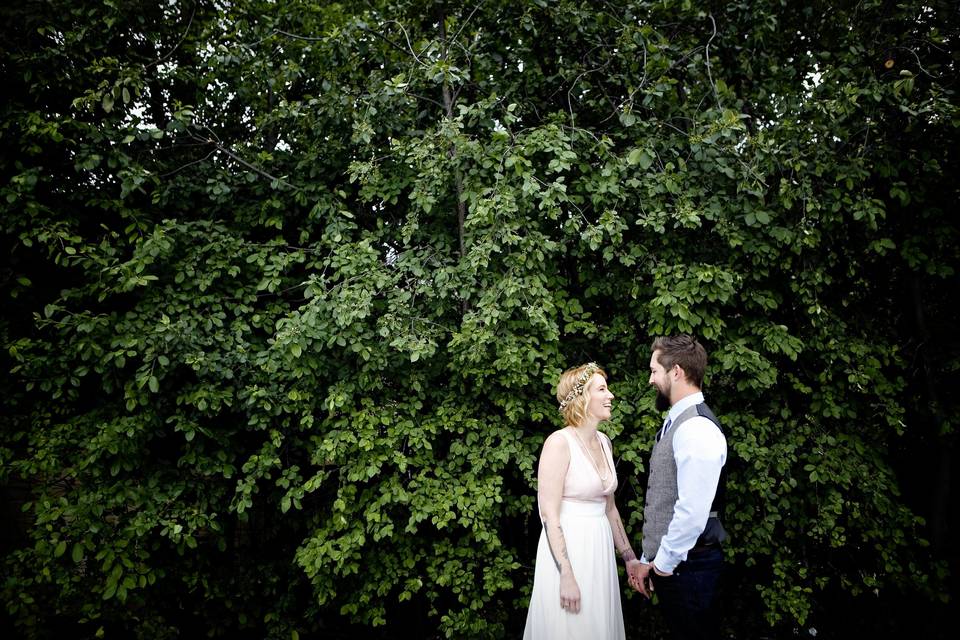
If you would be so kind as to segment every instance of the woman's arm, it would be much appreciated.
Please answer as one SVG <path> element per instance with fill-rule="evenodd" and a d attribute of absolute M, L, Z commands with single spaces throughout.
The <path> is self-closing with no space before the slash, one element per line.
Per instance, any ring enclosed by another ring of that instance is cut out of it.
<path fill-rule="evenodd" d="M 616 505 L 614 494 L 607 495 L 606 513 L 611 529 L 613 536 L 615 549 L 623 560 L 628 570 L 630 570 L 632 562 L 640 562 L 631 546 Z M 603 433 L 603 441 L 607 449 L 604 454 L 609 456 L 609 460 L 612 461 L 612 444 L 609 438 Z"/>
<path fill-rule="evenodd" d="M 631 546 L 617 508 L 613 494 L 610 494 L 607 498 L 606 513 L 613 535 L 614 545 L 617 552 L 628 567 L 631 561 L 639 561 Z"/>
<path fill-rule="evenodd" d="M 565 477 L 570 459 L 570 452 L 566 440 L 558 431 L 547 438 L 543 448 L 538 470 L 538 498 L 540 513 L 550 550 L 560 575 L 560 591 L 561 607 L 573 613 L 580 612 L 580 593 L 570 562 L 560 521 L 560 511 Z"/>

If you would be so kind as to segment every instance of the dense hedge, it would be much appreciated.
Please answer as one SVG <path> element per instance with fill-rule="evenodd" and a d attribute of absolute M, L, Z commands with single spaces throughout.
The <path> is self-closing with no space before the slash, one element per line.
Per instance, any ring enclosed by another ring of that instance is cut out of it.
<path fill-rule="evenodd" d="M 638 542 L 646 460 L 658 419 L 646 384 L 650 337 L 680 331 L 701 335 L 712 356 L 706 393 L 728 429 L 732 458 L 728 523 L 735 574 L 727 621 L 741 637 L 839 627 L 837 605 L 882 615 L 890 592 L 942 598 L 947 557 L 925 546 L 945 533 L 943 499 L 933 509 L 901 495 L 899 474 L 919 471 L 897 457 L 930 444 L 950 453 L 957 364 L 957 226 L 949 212 L 958 200 L 957 11 L 947 3 L 622 2 L 618 1 L 279 3 L 255 0 L 142 3 L 54 0 L 3 7 L 0 220 L 4 264 L 2 480 L 25 514 L 5 553 L 3 592 L 10 620 L 27 637 L 58 632 L 170 638 L 194 628 L 224 636 L 275 637 L 338 633 L 356 624 L 384 637 L 505 637 L 522 627 L 536 537 L 534 469 L 544 435 L 560 424 L 550 389 L 564 367 L 595 359 L 611 374 L 621 510 Z M 627 626 L 654 628 L 652 611 L 631 599 Z"/>

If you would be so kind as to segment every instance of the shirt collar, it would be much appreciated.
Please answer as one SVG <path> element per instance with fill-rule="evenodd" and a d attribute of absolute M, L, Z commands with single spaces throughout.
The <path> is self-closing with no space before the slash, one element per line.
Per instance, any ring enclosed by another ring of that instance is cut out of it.
<path fill-rule="evenodd" d="M 667 416 L 667 420 L 674 421 L 682 413 L 690 407 L 704 402 L 704 396 L 702 392 L 696 392 L 685 397 L 672 406 Z"/>

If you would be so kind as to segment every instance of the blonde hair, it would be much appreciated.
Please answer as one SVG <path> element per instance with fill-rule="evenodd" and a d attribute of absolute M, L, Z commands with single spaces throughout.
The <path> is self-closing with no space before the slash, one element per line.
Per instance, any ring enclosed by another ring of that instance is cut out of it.
<path fill-rule="evenodd" d="M 606 373 L 596 364 L 591 362 L 567 370 L 562 373 L 558 382 L 556 396 L 560 407 L 560 411 L 567 425 L 578 426 L 584 422 L 587 413 L 588 393 L 594 372 L 598 373 L 606 380 Z"/>

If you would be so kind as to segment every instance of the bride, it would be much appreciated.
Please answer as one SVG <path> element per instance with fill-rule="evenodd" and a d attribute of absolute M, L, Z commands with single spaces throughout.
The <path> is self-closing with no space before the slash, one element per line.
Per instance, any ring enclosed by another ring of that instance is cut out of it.
<path fill-rule="evenodd" d="M 523 638 L 527 640 L 619 640 L 625 637 L 614 547 L 629 569 L 639 561 L 629 543 L 614 500 L 617 483 L 610 439 L 596 429 L 599 423 L 610 418 L 613 395 L 608 388 L 604 371 L 594 362 L 567 370 L 561 375 L 557 388 L 557 398 L 567 426 L 550 434 L 543 445 L 538 472 L 538 505 L 543 527 L 537 552 L 533 588 Z"/>

